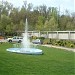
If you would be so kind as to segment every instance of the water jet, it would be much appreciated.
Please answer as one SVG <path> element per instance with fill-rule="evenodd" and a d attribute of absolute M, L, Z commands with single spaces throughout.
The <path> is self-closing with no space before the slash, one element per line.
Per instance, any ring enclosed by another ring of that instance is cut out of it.
<path fill-rule="evenodd" d="M 42 54 L 43 53 L 42 50 L 32 47 L 31 49 L 31 44 L 29 39 L 28 36 L 28 22 L 26 18 L 25 29 L 25 31 L 23 35 L 23 41 L 22 39 L 21 47 L 20 48 L 16 47 L 14 48 L 10 48 L 6 49 L 7 51 L 12 52 L 18 53 L 29 54 Z"/>

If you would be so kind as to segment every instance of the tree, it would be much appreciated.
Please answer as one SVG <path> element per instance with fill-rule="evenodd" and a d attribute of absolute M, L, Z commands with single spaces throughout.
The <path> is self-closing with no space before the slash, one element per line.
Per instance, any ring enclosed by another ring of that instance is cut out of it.
<path fill-rule="evenodd" d="M 39 16 L 38 19 L 37 23 L 36 24 L 36 28 L 38 31 L 42 31 L 44 27 L 44 17 L 43 16 Z"/>
<path fill-rule="evenodd" d="M 30 3 L 29 2 L 27 10 L 30 11 L 32 10 L 33 5 L 34 4 Z"/>
<path fill-rule="evenodd" d="M 19 26 L 18 31 L 22 31 L 26 28 L 24 28 L 25 22 L 24 24 L 23 20 L 21 20 Z"/>
<path fill-rule="evenodd" d="M 52 18 L 50 19 L 48 24 L 49 30 L 49 31 L 53 31 L 57 30 L 58 24 L 56 23 L 56 19 L 54 17 L 50 17 Z"/>
<path fill-rule="evenodd" d="M 0 23 L 0 32 L 4 31 L 3 30 L 3 27 L 1 21 Z"/>
<path fill-rule="evenodd" d="M 48 9 L 46 5 L 42 5 L 34 7 L 33 8 L 33 4 L 31 3 L 27 4 L 27 1 L 24 1 L 24 3 L 22 7 L 20 9 L 16 7 L 12 7 L 14 6 L 10 3 L 6 1 L 3 1 L 3 5 L 0 6 L 1 9 L 0 12 L 1 10 L 0 15 L 1 13 L 0 17 L 1 15 L 0 24 L 0 32 L 8 33 L 9 34 L 13 34 L 17 32 L 18 31 L 23 31 L 24 27 L 25 20 L 27 17 L 28 21 L 28 25 L 29 29 L 27 30 L 33 30 L 31 31 L 35 30 L 42 31 L 47 30 L 51 31 L 56 30 L 75 30 L 75 13 L 69 14 L 69 10 L 68 12 L 67 10 L 65 14 L 61 14 L 60 16 L 60 11 L 57 11 L 59 10 L 55 7 L 48 7 Z"/>
<path fill-rule="evenodd" d="M 40 5 L 38 8 L 40 15 L 44 16 L 46 19 L 47 15 L 47 6 L 45 5 Z"/>
<path fill-rule="evenodd" d="M 75 26 L 71 23 L 73 22 L 67 22 L 66 26 L 66 30 L 74 30 Z"/>
<path fill-rule="evenodd" d="M 44 24 L 44 30 L 48 31 L 49 29 L 49 25 L 48 27 L 49 23 L 48 19 L 47 19 Z"/>
<path fill-rule="evenodd" d="M 7 2 L 8 1 L 3 1 L 5 2 L 1 2 L 3 3 L 2 10 L 2 14 L 6 14 L 4 15 L 8 16 L 10 11 L 12 10 L 13 6 L 12 4 Z"/>
<path fill-rule="evenodd" d="M 19 13 L 19 8 L 13 8 L 13 9 L 10 14 L 10 17 L 11 19 L 14 24 L 19 24 L 20 20 Z"/>
<path fill-rule="evenodd" d="M 1 24 L 3 28 L 2 29 L 5 33 L 6 27 L 6 26 L 11 24 L 11 20 L 8 16 L 4 15 L 2 15 L 1 20 Z"/>

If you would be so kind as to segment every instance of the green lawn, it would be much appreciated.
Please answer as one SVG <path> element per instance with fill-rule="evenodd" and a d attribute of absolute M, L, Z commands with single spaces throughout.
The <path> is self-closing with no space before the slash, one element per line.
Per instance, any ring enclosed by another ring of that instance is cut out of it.
<path fill-rule="evenodd" d="M 4 44 L 0 44 L 0 75 L 75 75 L 75 64 L 74 66 L 75 62 L 74 55 L 75 53 L 73 52 L 60 49 L 51 48 L 40 46 L 38 48 L 42 49 L 44 53 L 43 55 L 32 55 L 20 54 L 8 52 L 7 53 L 6 49 L 12 47 L 12 44 L 6 43 L 2 43 Z"/>

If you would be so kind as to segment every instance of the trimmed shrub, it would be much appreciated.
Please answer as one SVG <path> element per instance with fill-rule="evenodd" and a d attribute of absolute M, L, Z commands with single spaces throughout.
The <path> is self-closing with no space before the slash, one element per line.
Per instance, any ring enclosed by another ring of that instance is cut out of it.
<path fill-rule="evenodd" d="M 43 44 L 50 44 L 50 39 L 44 39 L 43 42 Z"/>
<path fill-rule="evenodd" d="M 74 45 L 75 44 L 70 44 L 70 48 L 71 46 L 73 49 Z"/>
<path fill-rule="evenodd" d="M 37 39 L 37 36 L 33 36 L 30 38 L 34 39 Z"/>
<path fill-rule="evenodd" d="M 55 43 L 55 45 L 58 45 L 58 43 Z"/>

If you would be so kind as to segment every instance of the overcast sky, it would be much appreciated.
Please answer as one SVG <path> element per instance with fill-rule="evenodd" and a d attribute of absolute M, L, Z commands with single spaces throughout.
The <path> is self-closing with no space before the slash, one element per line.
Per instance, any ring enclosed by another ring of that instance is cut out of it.
<path fill-rule="evenodd" d="M 16 7 L 20 7 L 19 6 L 21 7 L 23 5 L 23 1 L 27 1 L 27 3 L 31 3 L 35 6 L 43 5 L 44 4 L 49 7 L 51 6 L 54 7 L 58 7 L 59 8 L 60 6 L 60 11 L 64 12 L 65 9 L 67 9 L 71 12 L 74 12 L 75 10 L 74 6 L 75 7 L 74 3 L 75 5 L 75 0 L 4 0 L 2 1 L 7 1 L 11 3 Z M 3 0 L 0 0 L 1 1 Z"/>

